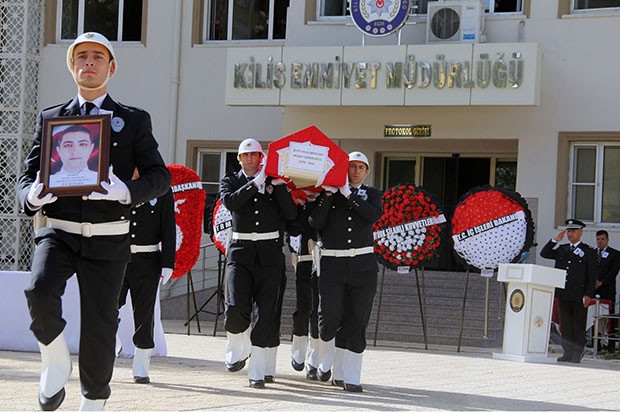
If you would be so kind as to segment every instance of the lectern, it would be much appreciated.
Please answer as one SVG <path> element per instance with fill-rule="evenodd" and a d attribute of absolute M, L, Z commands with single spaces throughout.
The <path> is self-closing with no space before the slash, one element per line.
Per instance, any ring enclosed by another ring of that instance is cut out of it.
<path fill-rule="evenodd" d="M 565 271 L 553 268 L 531 264 L 499 264 L 498 275 L 498 281 L 507 282 L 507 295 L 502 353 L 494 353 L 492 358 L 525 362 L 533 362 L 556 363 L 556 358 L 548 358 L 548 345 L 555 287 L 564 288 L 565 282 Z"/>

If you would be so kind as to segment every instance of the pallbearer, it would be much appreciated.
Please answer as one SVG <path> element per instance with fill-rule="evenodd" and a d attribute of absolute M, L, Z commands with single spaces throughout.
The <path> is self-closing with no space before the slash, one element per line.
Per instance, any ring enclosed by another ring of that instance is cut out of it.
<path fill-rule="evenodd" d="M 374 253 L 373 225 L 382 215 L 382 194 L 378 189 L 362 184 L 370 171 L 367 156 L 358 151 L 349 154 L 348 178 L 346 183 L 338 188 L 323 185 L 324 191 L 319 197 L 310 219 L 311 225 L 318 230 L 322 245 L 319 283 L 320 305 L 319 309 L 320 359 L 317 375 L 321 381 L 329 381 L 334 367 L 332 384 L 343 385 L 345 391 L 362 392 L 361 379 L 362 354 L 366 346 L 365 332 L 369 321 L 377 283 L 378 265 Z"/>

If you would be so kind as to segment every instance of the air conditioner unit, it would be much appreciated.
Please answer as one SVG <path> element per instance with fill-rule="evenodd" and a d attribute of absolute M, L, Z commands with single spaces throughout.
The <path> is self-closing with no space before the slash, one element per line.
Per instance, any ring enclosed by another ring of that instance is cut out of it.
<path fill-rule="evenodd" d="M 484 30 L 484 17 L 485 7 L 484 2 L 477 0 L 462 0 L 460 1 L 437 1 L 428 3 L 427 38 L 427 43 L 475 43 L 480 42 L 480 37 Z"/>

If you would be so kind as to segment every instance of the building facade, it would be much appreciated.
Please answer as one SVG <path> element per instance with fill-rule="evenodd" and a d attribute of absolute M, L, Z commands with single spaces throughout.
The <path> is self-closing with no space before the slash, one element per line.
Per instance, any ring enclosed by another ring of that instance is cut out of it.
<path fill-rule="evenodd" d="M 483 1 L 480 17 L 474 24 L 475 40 L 434 31 L 432 16 L 439 12 L 433 1 L 413 1 L 408 21 L 394 34 L 383 36 L 366 35 L 351 22 L 347 0 L 162 0 L 91 2 L 87 0 L 48 0 L 44 2 L 8 1 L 3 4 L 40 4 L 42 16 L 38 22 L 42 40 L 37 94 L 38 109 L 71 99 L 76 90 L 65 64 L 66 51 L 73 38 L 85 31 L 98 30 L 113 40 L 119 68 L 108 91 L 117 100 L 149 110 L 153 118 L 154 130 L 166 162 L 184 164 L 198 172 L 208 193 L 217 194 L 219 179 L 236 164 L 237 142 L 251 135 L 265 144 L 314 124 L 346 151 L 363 150 L 371 160 L 370 184 L 384 189 L 401 182 L 415 183 L 437 196 L 448 219 L 460 196 L 478 185 L 502 185 L 516 190 L 528 201 L 536 226 L 535 242 L 544 244 L 570 216 L 588 223 L 583 239 L 593 246 L 596 229 L 608 229 L 612 246 L 620 236 L 620 123 L 618 112 L 620 89 L 614 79 L 620 63 L 616 42 L 620 35 L 620 0 L 519 0 Z M 439 269 L 458 270 L 449 252 L 431 266 Z M 532 252 L 529 262 L 551 265 Z M 5 217 L 8 221 L 23 219 L 14 210 Z M 391 6 L 399 1 L 373 2 Z M 462 14 L 460 24 L 470 24 Z M 441 6 L 456 7 L 452 1 Z"/>

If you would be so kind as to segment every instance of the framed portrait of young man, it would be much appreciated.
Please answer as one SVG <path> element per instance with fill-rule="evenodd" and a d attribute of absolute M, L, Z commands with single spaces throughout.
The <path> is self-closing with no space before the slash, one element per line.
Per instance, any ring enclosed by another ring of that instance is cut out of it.
<path fill-rule="evenodd" d="M 103 115 L 73 116 L 47 118 L 43 120 L 43 132 L 41 146 L 41 180 L 45 187 L 41 194 L 52 193 L 57 196 L 81 196 L 88 195 L 94 191 L 106 193 L 100 183 L 108 178 L 110 126 L 110 115 Z"/>

